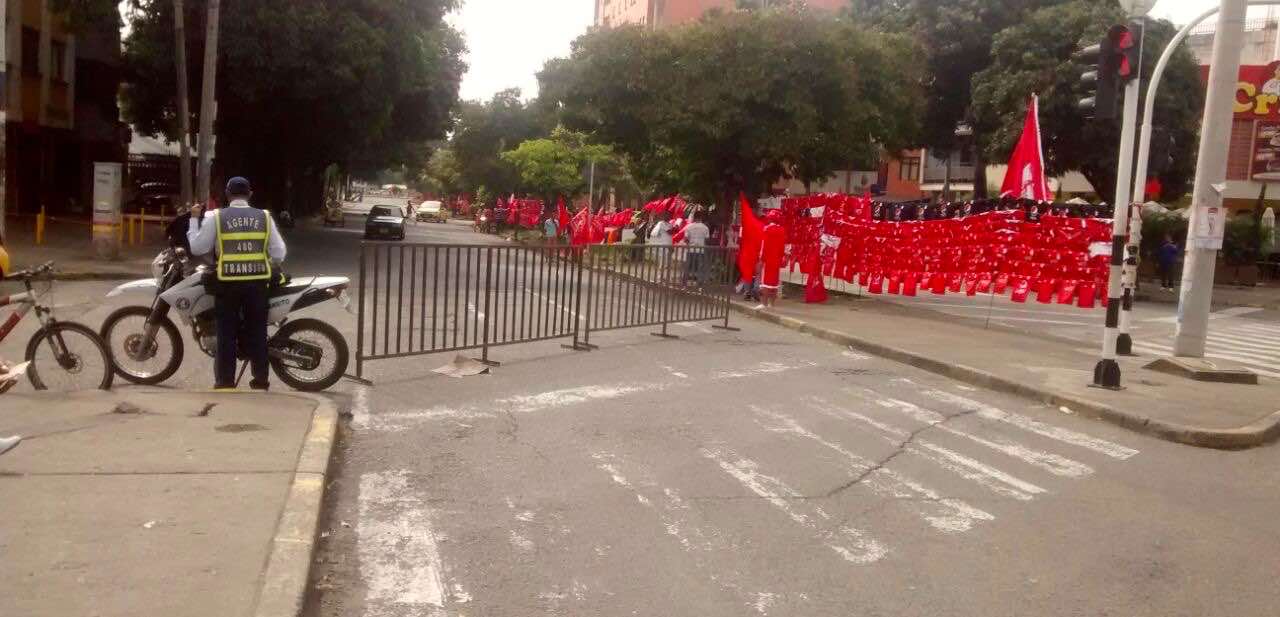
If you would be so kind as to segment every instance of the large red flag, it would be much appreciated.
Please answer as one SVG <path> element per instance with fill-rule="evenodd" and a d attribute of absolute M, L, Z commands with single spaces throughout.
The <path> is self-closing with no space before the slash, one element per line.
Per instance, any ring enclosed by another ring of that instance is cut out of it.
<path fill-rule="evenodd" d="M 1030 101 L 1022 135 L 1011 157 L 1001 189 L 1001 195 L 1049 202 L 1052 198 L 1045 173 L 1040 127 L 1038 119 L 1038 97 L 1033 95 Z"/>
<path fill-rule="evenodd" d="M 755 215 L 744 194 L 740 194 L 741 224 L 742 228 L 737 261 L 740 273 L 740 282 L 749 283 L 754 276 L 756 265 L 759 261 L 763 235 L 763 224 Z"/>

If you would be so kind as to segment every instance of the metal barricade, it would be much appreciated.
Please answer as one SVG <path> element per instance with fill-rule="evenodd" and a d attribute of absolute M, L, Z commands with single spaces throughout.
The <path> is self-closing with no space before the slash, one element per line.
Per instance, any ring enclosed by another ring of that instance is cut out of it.
<path fill-rule="evenodd" d="M 363 378 L 363 362 L 436 353 L 481 349 L 480 361 L 490 364 L 489 348 L 571 337 L 571 349 L 592 350 L 591 332 L 640 327 L 661 327 L 658 336 L 672 337 L 667 328 L 671 323 L 714 320 L 724 322 L 716 327 L 728 328 L 729 305 L 736 270 L 734 250 L 715 247 L 669 247 L 618 245 L 583 247 L 364 243 L 359 263 L 356 374 Z"/>

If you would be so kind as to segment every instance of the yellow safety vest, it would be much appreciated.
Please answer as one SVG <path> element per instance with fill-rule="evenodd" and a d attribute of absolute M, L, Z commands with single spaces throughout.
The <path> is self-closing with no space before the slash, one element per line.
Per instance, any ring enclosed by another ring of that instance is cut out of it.
<path fill-rule="evenodd" d="M 253 208 L 240 207 L 216 210 L 217 238 L 218 244 L 217 271 L 218 281 L 233 282 L 262 281 L 271 279 L 271 265 L 267 247 L 270 234 L 270 217 L 266 211 Z"/>

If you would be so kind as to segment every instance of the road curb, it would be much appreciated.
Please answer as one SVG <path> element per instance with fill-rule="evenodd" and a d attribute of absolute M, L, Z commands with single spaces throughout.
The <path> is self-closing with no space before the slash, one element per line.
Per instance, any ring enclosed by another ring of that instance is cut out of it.
<path fill-rule="evenodd" d="M 1280 437 L 1280 410 L 1248 425 L 1232 429 L 1214 429 L 1167 422 L 1114 408 L 1105 404 L 1014 381 L 973 367 L 941 361 L 913 352 L 870 341 L 839 331 L 816 326 L 798 319 L 735 303 L 731 307 L 739 313 L 868 353 L 977 386 L 1019 396 L 1056 407 L 1065 406 L 1087 417 L 1103 420 L 1127 429 L 1177 443 L 1213 449 L 1244 449 L 1262 445 Z"/>
<path fill-rule="evenodd" d="M 271 550 L 263 571 L 262 581 L 253 613 L 254 617 L 297 617 L 303 610 L 317 537 L 330 460 L 336 436 L 338 415 L 335 403 L 323 396 L 292 393 L 288 395 L 313 401 L 317 404 L 313 414 L 312 423 L 300 452 L 294 477 L 271 544 Z"/>

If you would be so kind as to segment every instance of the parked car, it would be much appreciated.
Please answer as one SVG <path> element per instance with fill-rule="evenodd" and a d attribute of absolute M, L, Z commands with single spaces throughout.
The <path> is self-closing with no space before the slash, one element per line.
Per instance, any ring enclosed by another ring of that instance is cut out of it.
<path fill-rule="evenodd" d="M 370 209 L 366 222 L 364 237 L 368 239 L 380 238 L 404 240 L 406 236 L 405 227 L 405 219 L 396 208 L 389 206 L 376 206 Z"/>
<path fill-rule="evenodd" d="M 180 200 L 179 187 L 166 182 L 147 182 L 138 185 L 133 193 L 132 197 L 124 204 L 122 210 L 131 213 L 137 213 L 144 209 L 151 213 L 158 214 L 163 210 L 172 212 Z"/>
<path fill-rule="evenodd" d="M 438 222 L 443 223 L 447 222 L 448 215 L 440 201 L 423 201 L 417 208 L 415 212 L 415 220 L 422 222 Z"/>

